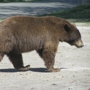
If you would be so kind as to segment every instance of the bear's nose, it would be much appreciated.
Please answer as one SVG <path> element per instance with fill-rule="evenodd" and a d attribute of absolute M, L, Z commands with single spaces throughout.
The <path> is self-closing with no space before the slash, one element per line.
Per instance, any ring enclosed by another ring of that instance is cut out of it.
<path fill-rule="evenodd" d="M 84 46 L 82 40 L 80 38 L 79 40 L 75 42 L 76 46 L 79 48 Z"/>

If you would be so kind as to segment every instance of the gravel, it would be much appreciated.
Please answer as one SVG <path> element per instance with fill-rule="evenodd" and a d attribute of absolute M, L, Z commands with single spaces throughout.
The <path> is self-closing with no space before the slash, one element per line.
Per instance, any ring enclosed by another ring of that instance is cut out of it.
<path fill-rule="evenodd" d="M 5 56 L 0 64 L 0 90 L 35 90 L 90 90 L 90 29 L 89 31 L 90 27 L 88 26 L 78 26 L 79 29 L 82 35 L 83 43 L 84 43 L 84 47 L 79 49 L 73 46 L 71 46 L 66 43 L 60 43 L 56 56 L 55 68 L 56 67 L 61 68 L 61 71 L 59 72 L 54 73 L 52 72 L 47 72 L 45 67 L 43 61 L 35 51 L 23 54 L 24 63 L 25 65 L 30 64 L 31 66 L 30 70 L 25 72 L 18 72 L 14 69 L 12 65 L 9 61 L 7 57 Z"/>

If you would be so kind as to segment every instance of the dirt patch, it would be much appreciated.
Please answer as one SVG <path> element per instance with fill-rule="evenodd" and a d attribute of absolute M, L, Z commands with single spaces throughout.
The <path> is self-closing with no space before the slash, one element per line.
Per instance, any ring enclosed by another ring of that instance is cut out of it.
<path fill-rule="evenodd" d="M 25 72 L 16 72 L 16 71 L 13 67 L 11 63 L 9 62 L 7 57 L 5 56 L 0 64 L 0 90 L 35 90 L 90 90 L 90 27 L 88 26 L 81 26 L 79 25 L 78 27 L 82 35 L 83 43 L 84 43 L 84 47 L 79 49 L 73 46 L 72 47 L 66 43 L 60 43 L 58 49 L 56 56 L 56 60 L 55 67 L 60 67 L 61 69 L 61 71 L 57 73 L 53 73 L 47 72 L 42 59 L 38 56 L 38 54 L 34 51 L 30 53 L 24 53 L 23 56 L 24 61 L 25 65 L 29 64 L 30 62 L 31 67 L 29 71 Z"/>

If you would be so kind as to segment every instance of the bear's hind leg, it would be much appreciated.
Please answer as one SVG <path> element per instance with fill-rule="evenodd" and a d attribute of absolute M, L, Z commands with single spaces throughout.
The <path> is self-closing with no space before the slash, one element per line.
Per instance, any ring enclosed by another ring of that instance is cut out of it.
<path fill-rule="evenodd" d="M 47 66 L 48 71 L 53 72 L 59 72 L 60 70 L 60 68 L 54 68 L 55 58 L 55 53 L 53 52 L 52 54 L 52 51 L 50 49 L 46 50 L 47 49 L 44 50 L 40 49 L 42 50 L 38 50 L 37 52 L 41 57 L 41 59 L 42 57 L 45 63 L 46 68 Z"/>
<path fill-rule="evenodd" d="M 4 54 L 0 53 L 0 63 L 3 58 Z"/>
<path fill-rule="evenodd" d="M 24 67 L 23 64 L 22 55 L 20 54 L 16 54 L 11 53 L 7 54 L 7 55 L 12 63 L 16 70 L 21 71 L 27 71 L 30 67 L 30 65 L 28 65 Z"/>

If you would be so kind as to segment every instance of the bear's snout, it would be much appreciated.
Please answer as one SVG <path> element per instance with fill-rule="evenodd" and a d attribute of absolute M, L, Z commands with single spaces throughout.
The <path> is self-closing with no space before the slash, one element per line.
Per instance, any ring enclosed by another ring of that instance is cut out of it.
<path fill-rule="evenodd" d="M 82 40 L 80 39 L 75 42 L 75 46 L 78 48 L 80 48 L 84 46 Z"/>

